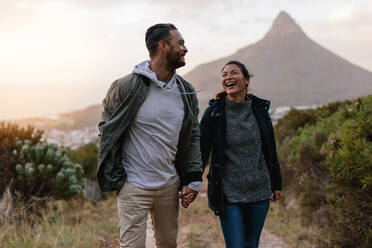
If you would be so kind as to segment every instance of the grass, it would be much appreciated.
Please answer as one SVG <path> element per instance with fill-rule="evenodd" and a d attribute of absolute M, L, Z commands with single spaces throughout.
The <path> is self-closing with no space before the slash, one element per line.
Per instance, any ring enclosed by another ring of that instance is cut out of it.
<path fill-rule="evenodd" d="M 225 247 L 221 229 L 218 217 L 214 215 L 212 211 L 208 209 L 207 202 L 207 198 L 198 196 L 197 200 L 190 205 L 187 209 L 181 209 L 180 218 L 180 222 L 179 247 L 190 248 L 206 248 L 208 247 L 221 248 Z"/>
<path fill-rule="evenodd" d="M 118 243 L 117 214 L 117 205 L 115 195 L 110 195 L 106 200 L 97 202 L 80 199 L 68 201 L 50 201 L 45 208 L 37 214 L 27 215 L 26 207 L 19 208 L 15 208 L 18 212 L 18 217 L 14 218 L 0 219 L 0 233 L 0 247 L 9 248 L 35 248 L 33 247 L 48 248 L 59 247 L 63 248 L 98 247 L 102 248 L 107 247 L 119 247 Z M 217 248 L 224 247 L 224 243 L 218 218 L 211 212 L 207 206 L 207 198 L 199 196 L 197 200 L 186 209 L 182 208 L 180 211 L 179 224 L 179 247 L 190 248 L 214 247 Z M 18 218 L 20 221 L 13 221 Z M 205 193 L 205 188 L 201 194 Z"/>
<path fill-rule="evenodd" d="M 67 247 L 71 248 L 84 247 L 113 247 L 118 243 L 117 238 L 117 224 L 116 199 L 110 196 L 107 200 L 99 202 L 93 202 L 81 200 L 65 201 L 55 201 L 48 204 L 47 208 L 41 211 L 38 215 L 28 216 L 24 218 L 21 224 L 9 223 L 4 223 L 0 228 L 0 246 L 5 248 L 34 247 Z"/>
<path fill-rule="evenodd" d="M 114 248 L 118 247 L 117 208 L 116 198 L 113 194 L 108 196 L 106 200 L 97 202 L 80 199 L 69 201 L 50 201 L 46 208 L 34 215 L 26 215 L 25 208 L 19 208 L 21 213 L 16 217 L 6 219 L 0 213 L 0 247 L 9 248 L 29 248 L 33 247 L 48 248 L 60 247 L 76 248 L 85 247 Z M 205 187 L 196 200 L 187 209 L 181 208 L 179 218 L 179 230 L 178 243 L 180 248 L 221 248 L 225 247 L 219 220 L 208 207 Z M 300 247 L 307 248 L 314 247 L 315 241 L 319 234 L 314 227 L 302 225 L 295 207 L 286 208 L 280 204 L 271 204 L 270 211 L 264 228 L 283 238 L 290 247 Z M 0 210 L 4 205 L 0 200 Z"/>
<path fill-rule="evenodd" d="M 265 228 L 277 236 L 282 237 L 286 244 L 290 247 L 312 248 L 318 246 L 315 246 L 316 241 L 316 237 L 320 235 L 318 231 L 319 229 L 314 226 L 310 225 L 306 226 L 301 223 L 301 218 L 297 209 L 296 206 L 286 207 L 282 204 L 278 203 L 271 203 L 269 212 L 265 224 Z"/>

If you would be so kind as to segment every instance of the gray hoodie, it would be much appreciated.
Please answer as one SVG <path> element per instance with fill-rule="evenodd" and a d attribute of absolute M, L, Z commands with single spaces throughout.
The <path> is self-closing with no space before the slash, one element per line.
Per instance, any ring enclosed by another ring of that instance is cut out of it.
<path fill-rule="evenodd" d="M 132 184 L 140 188 L 148 190 L 152 190 L 161 188 L 178 183 L 180 179 L 176 171 L 174 164 L 179 136 L 184 115 L 184 106 L 176 81 L 176 72 L 167 83 L 157 79 L 156 74 L 150 70 L 150 62 L 147 60 L 135 66 L 133 73 L 143 75 L 151 80 L 148 96 L 140 108 L 134 120 L 129 127 L 123 143 L 122 155 L 122 163 L 128 176 L 127 181 Z M 195 190 L 200 190 L 201 182 L 193 182 L 188 186 Z"/>

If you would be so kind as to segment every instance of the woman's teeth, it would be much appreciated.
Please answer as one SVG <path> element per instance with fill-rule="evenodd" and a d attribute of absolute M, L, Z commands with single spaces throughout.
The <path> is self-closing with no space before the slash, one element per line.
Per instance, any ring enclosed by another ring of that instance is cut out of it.
<path fill-rule="evenodd" d="M 227 83 L 226 86 L 229 87 L 235 86 L 237 84 L 234 82 L 230 82 L 232 83 Z"/>

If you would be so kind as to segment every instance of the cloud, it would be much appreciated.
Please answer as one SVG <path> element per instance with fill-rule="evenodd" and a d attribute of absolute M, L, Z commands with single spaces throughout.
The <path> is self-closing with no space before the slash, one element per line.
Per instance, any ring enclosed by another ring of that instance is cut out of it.
<path fill-rule="evenodd" d="M 75 97 L 87 105 L 90 97 L 98 101 L 105 95 L 109 82 L 130 72 L 135 64 L 148 57 L 144 41 L 145 32 L 148 27 L 159 22 L 171 22 L 177 26 L 185 39 L 189 52 L 187 56 L 187 66 L 177 71 L 182 74 L 198 65 L 233 53 L 238 49 L 253 43 L 264 36 L 270 27 L 272 22 L 281 10 L 286 10 L 302 26 L 309 36 L 347 59 L 372 67 L 371 0 L 349 4 L 349 0 L 306 1 L 278 0 L 262 1 L 230 0 L 221 1 L 203 0 L 176 1 L 172 0 L 33 0 L 18 0 L 6 1 L 0 0 L 0 52 L 2 60 L 0 62 L 0 83 L 6 82 L 16 85 L 20 83 L 48 85 L 54 82 L 64 86 L 65 93 L 81 91 L 85 93 Z M 0 106 L 4 103 L 0 96 Z"/>
<path fill-rule="evenodd" d="M 357 4 L 356 3 L 348 4 L 336 9 L 331 12 L 325 25 L 332 33 L 336 35 L 340 38 L 347 40 L 357 40 L 362 38 L 365 39 L 372 40 L 372 0 Z"/>
<path fill-rule="evenodd" d="M 369 1 L 357 4 L 358 3 L 354 3 L 348 4 L 336 9 L 331 12 L 328 18 L 329 23 L 335 25 L 342 25 L 348 28 L 363 27 L 363 28 L 368 26 L 372 28 L 372 1 L 370 0 Z"/>
<path fill-rule="evenodd" d="M 372 0 L 370 0 L 357 3 L 348 3 L 332 10 L 325 21 L 316 23 L 309 26 L 309 34 L 317 41 L 344 58 L 358 65 L 363 65 L 363 67 L 371 71 L 372 71 L 372 8 Z"/>
<path fill-rule="evenodd" d="M 8 32 L 17 30 L 23 27 L 23 23 L 32 23 L 34 20 L 37 14 L 36 10 L 26 3 L 21 1 L 0 1 L 0 31 L 4 32 Z M 36 5 L 39 1 L 35 1 Z"/>
<path fill-rule="evenodd" d="M 65 0 L 65 2 L 78 5 L 79 7 L 96 9 L 109 8 L 116 6 L 119 6 L 125 4 L 125 2 L 129 2 L 131 1 L 115 0 L 72 0 Z"/>

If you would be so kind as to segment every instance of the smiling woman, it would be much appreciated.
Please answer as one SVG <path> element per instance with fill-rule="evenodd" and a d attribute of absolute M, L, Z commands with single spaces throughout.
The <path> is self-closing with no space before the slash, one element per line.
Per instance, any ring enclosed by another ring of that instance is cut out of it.
<path fill-rule="evenodd" d="M 221 78 L 222 86 L 228 97 L 231 101 L 239 102 L 244 101 L 247 91 L 250 79 L 253 75 L 250 74 L 244 65 L 237 61 L 231 61 L 225 65 L 222 69 L 222 73 Z"/>
<path fill-rule="evenodd" d="M 210 153 L 212 154 L 208 177 L 208 198 L 210 208 L 219 216 L 225 240 L 226 247 L 258 247 L 259 240 L 269 207 L 270 199 L 279 200 L 282 196 L 282 185 L 280 167 L 277 157 L 273 129 L 268 111 L 269 107 L 269 101 L 247 94 L 247 90 L 251 76 L 244 65 L 237 61 L 230 61 L 222 68 L 221 79 L 223 91 L 217 95 L 215 99 L 211 100 L 209 106 L 205 112 L 200 124 L 201 136 L 200 140 L 203 164 L 207 165 Z"/>

